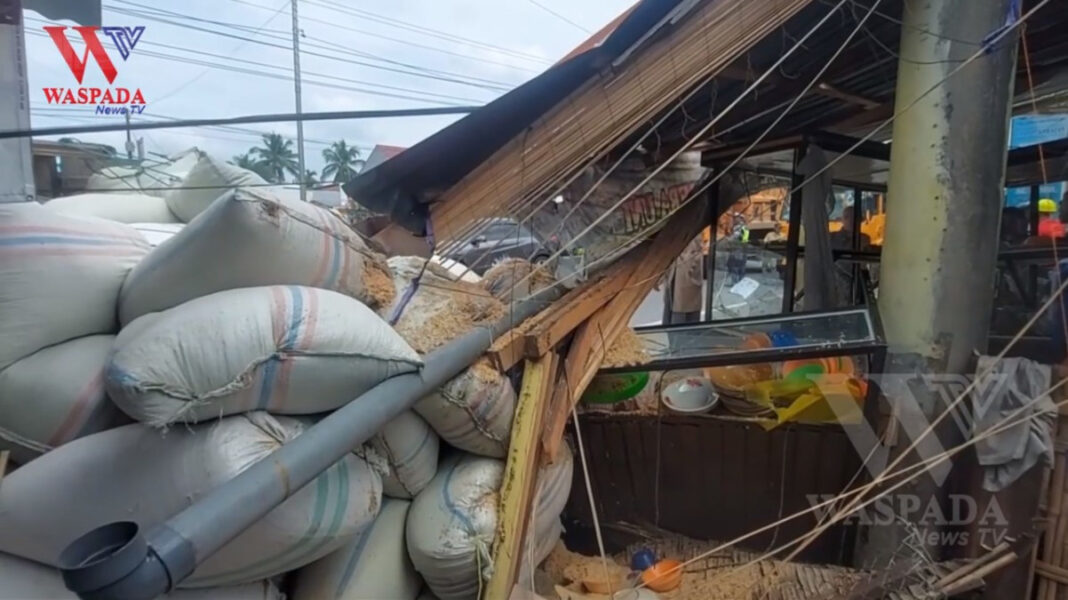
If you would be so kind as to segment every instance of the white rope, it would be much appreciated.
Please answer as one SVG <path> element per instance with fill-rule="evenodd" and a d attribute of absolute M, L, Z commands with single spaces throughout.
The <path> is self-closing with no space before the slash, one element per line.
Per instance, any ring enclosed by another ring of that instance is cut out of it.
<path fill-rule="evenodd" d="M 585 486 L 590 507 L 595 534 L 600 554 L 605 579 L 609 584 L 609 591 L 612 596 L 616 590 L 609 571 L 602 533 L 596 508 L 590 475 L 581 434 L 579 421 L 576 409 L 572 407 L 571 411 Z"/>

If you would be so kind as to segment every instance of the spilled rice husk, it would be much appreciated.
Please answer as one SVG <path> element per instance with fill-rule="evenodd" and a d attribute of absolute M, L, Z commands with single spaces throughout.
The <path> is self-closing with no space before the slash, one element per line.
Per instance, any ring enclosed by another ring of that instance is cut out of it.
<path fill-rule="evenodd" d="M 645 348 L 641 339 L 632 328 L 626 327 L 606 351 L 602 366 L 607 367 L 635 366 L 650 362 L 651 358 Z"/>
<path fill-rule="evenodd" d="M 553 276 L 542 266 L 536 266 L 526 260 L 519 258 L 506 258 L 499 261 L 486 271 L 480 284 L 496 298 L 521 299 L 552 284 L 554 280 Z"/>
<path fill-rule="evenodd" d="M 365 290 L 372 303 L 368 306 L 373 310 L 378 310 L 392 305 L 396 296 L 396 292 L 388 265 L 376 255 L 372 259 L 366 261 L 362 277 Z"/>
<path fill-rule="evenodd" d="M 745 566 L 760 555 L 738 550 L 723 550 L 683 568 L 682 582 L 675 590 L 657 593 L 664 600 L 819 600 L 849 592 L 858 581 L 866 576 L 863 572 L 836 566 L 823 566 L 773 560 L 764 560 Z M 604 579 L 601 557 L 583 556 L 569 551 L 559 542 L 542 567 L 554 582 L 576 592 L 582 592 L 581 579 L 585 577 Z M 623 553 L 608 557 L 610 569 L 614 572 L 628 572 L 629 556 L 641 547 L 650 547 L 658 557 L 685 560 L 717 547 L 718 542 L 702 542 L 678 536 L 636 544 Z M 608 595 L 586 594 L 591 600 L 608 599 Z"/>

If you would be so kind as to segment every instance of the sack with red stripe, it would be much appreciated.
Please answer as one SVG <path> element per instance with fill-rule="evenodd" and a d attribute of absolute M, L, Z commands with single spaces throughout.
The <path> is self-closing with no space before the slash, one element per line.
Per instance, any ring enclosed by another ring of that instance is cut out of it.
<path fill-rule="evenodd" d="M 197 426 L 175 427 L 165 433 L 136 423 L 84 437 L 54 450 L 7 475 L 0 488 L 0 551 L 54 566 L 65 546 L 89 530 L 116 521 L 131 521 L 147 532 L 302 434 L 307 426 L 300 420 L 256 412 Z M 371 524 L 380 510 L 382 499 L 381 475 L 375 466 L 351 452 L 207 558 L 180 585 L 184 587 L 226 586 L 259 581 L 302 567 L 348 543 Z M 0 598 L 11 598 L 5 589 L 0 586 Z"/>
<path fill-rule="evenodd" d="M 395 292 L 386 260 L 370 250 L 356 232 L 331 212 L 309 203 L 280 199 L 260 189 L 238 189 L 222 196 L 178 233 L 158 246 L 130 274 L 122 289 L 120 301 L 120 319 L 125 324 L 144 314 L 167 309 L 196 298 L 224 290 L 267 285 L 302 285 L 338 291 L 359 300 L 374 309 L 391 304 Z"/>
<path fill-rule="evenodd" d="M 36 203 L 0 203 L 0 370 L 45 347 L 76 338 L 96 334 L 112 334 L 118 331 L 116 308 L 120 289 L 130 269 L 148 253 L 149 245 L 137 231 L 126 225 L 100 219 L 78 218 L 52 213 Z"/>
<path fill-rule="evenodd" d="M 122 410 L 139 421 L 159 427 L 178 421 L 194 422 L 247 411 L 264 410 L 278 414 L 313 414 L 337 409 L 389 377 L 417 370 L 423 364 L 420 358 L 389 325 L 357 300 L 332 291 L 298 286 L 269 286 L 218 292 L 134 321 L 118 336 L 106 376 L 107 393 Z"/>
<path fill-rule="evenodd" d="M 114 339 L 113 335 L 95 335 L 72 340 L 48 347 L 22 359 L 0 372 L 0 449 L 7 449 L 16 463 L 23 464 L 52 449 L 80 437 L 131 422 L 106 396 L 103 377 Z"/>

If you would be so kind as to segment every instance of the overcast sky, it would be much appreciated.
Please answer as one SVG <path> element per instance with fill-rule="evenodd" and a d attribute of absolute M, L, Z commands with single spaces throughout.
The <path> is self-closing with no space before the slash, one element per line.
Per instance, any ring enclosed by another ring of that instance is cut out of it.
<path fill-rule="evenodd" d="M 632 4 L 633 0 L 371 0 L 300 0 L 304 112 L 483 104 L 536 75 Z M 114 87 L 140 88 L 148 104 L 144 118 L 209 118 L 294 111 L 290 0 L 188 0 L 182 3 L 153 0 L 104 0 L 104 26 L 145 26 L 144 34 L 125 63 L 109 38 L 100 36 L 119 70 Z M 45 102 L 42 87 L 75 87 L 76 82 L 42 27 L 48 23 L 36 12 L 26 11 L 27 52 L 33 127 L 121 122 L 123 118 L 94 115 L 92 106 L 56 107 Z M 342 138 L 366 152 L 376 143 L 409 146 L 460 117 L 421 117 L 415 118 L 310 122 L 304 126 L 308 167 L 318 171 L 325 143 Z M 255 131 L 275 131 L 296 138 L 294 123 L 242 126 L 238 129 L 190 128 L 133 132 L 143 137 L 147 152 L 173 153 L 194 146 L 228 159 L 258 143 Z M 124 134 L 82 134 L 76 138 L 123 147 Z M 83 86 L 108 86 L 95 62 L 89 61 Z M 68 37 L 81 56 L 80 37 L 70 31 Z M 194 29 L 216 30 L 220 35 Z"/>

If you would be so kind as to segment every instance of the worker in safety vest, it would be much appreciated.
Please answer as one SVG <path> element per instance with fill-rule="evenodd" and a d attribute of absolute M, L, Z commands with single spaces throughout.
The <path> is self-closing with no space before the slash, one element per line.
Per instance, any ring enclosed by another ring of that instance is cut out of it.
<path fill-rule="evenodd" d="M 1065 237 L 1066 233 L 1065 225 L 1060 220 L 1058 214 L 1058 208 L 1056 202 L 1051 199 L 1046 198 L 1039 200 L 1038 211 L 1040 215 L 1038 226 L 1038 236 L 1046 238 L 1058 238 Z"/>

